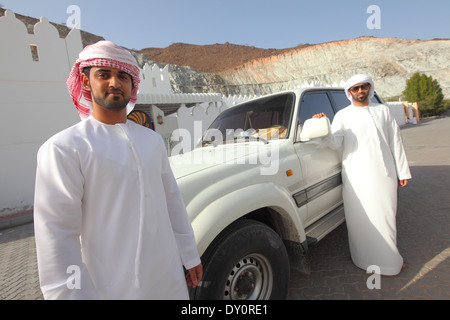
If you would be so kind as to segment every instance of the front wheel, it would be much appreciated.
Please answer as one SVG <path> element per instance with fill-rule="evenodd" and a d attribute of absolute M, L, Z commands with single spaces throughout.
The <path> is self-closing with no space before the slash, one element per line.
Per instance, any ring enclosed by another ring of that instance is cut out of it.
<path fill-rule="evenodd" d="M 203 263 L 203 273 L 202 284 L 191 292 L 194 299 L 235 300 L 252 300 L 285 299 L 289 283 L 289 261 L 286 249 L 278 234 L 262 223 L 252 220 L 239 220 L 231 225 L 217 237 L 202 257 Z"/>

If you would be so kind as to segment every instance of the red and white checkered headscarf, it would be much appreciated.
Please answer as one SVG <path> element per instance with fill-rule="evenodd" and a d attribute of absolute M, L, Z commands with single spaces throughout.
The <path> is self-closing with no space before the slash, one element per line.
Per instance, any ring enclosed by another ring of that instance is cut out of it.
<path fill-rule="evenodd" d="M 140 71 L 135 58 L 125 49 L 116 45 L 109 41 L 99 41 L 97 43 L 87 46 L 80 52 L 79 57 L 72 68 L 71 72 L 67 81 L 68 90 L 77 109 L 81 119 L 85 119 L 91 115 L 93 106 L 91 94 L 82 87 L 81 82 L 80 75 L 85 67 L 99 67 L 101 66 L 115 68 L 123 71 L 132 76 L 133 86 L 130 100 L 127 106 L 127 114 L 132 111 L 137 100 L 137 94 L 140 81 L 139 75 Z"/>

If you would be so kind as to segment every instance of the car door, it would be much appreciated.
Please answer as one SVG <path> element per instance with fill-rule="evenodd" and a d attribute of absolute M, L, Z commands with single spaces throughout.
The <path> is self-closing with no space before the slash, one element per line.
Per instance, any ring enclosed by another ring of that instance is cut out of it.
<path fill-rule="evenodd" d="M 306 205 L 308 213 L 307 218 L 308 222 L 312 223 L 342 203 L 341 183 L 341 157 L 340 152 L 331 149 L 322 143 L 322 139 L 320 138 L 305 142 L 295 141 L 294 145 L 302 170 L 303 176 L 302 187 L 294 194 L 298 207 Z M 334 110 L 328 93 L 324 90 L 312 90 L 304 93 L 300 99 L 299 111 L 297 115 L 297 122 L 301 130 L 303 123 L 314 115 L 321 112 L 325 113 L 331 122 L 334 117 Z"/>

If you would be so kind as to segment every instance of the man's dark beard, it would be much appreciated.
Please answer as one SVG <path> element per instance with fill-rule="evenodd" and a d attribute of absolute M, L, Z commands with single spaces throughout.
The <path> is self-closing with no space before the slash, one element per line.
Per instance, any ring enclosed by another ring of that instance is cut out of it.
<path fill-rule="evenodd" d="M 119 111 L 124 109 L 127 105 L 130 99 L 130 98 L 119 99 L 121 98 L 119 97 L 115 97 L 112 103 L 111 101 L 106 99 L 106 95 L 110 92 L 121 92 L 123 95 L 123 92 L 119 90 L 109 90 L 105 93 L 105 97 L 100 97 L 92 93 L 93 100 L 94 100 L 96 104 L 105 109 L 113 111 Z"/>
<path fill-rule="evenodd" d="M 369 93 L 367 91 L 367 94 L 366 94 L 361 98 L 358 97 L 359 93 L 355 94 L 353 94 L 353 99 L 358 102 L 365 102 L 368 98 Z"/>

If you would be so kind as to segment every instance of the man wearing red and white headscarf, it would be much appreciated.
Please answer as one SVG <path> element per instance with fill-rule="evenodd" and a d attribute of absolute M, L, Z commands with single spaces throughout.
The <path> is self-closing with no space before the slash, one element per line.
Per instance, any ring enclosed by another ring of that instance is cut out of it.
<path fill-rule="evenodd" d="M 347 97 L 351 102 L 349 106 L 336 113 L 332 125 L 332 134 L 328 140 L 329 146 L 336 148 L 342 148 L 342 171 L 344 207 L 351 255 L 353 262 L 359 267 L 367 271 L 370 266 L 377 266 L 383 275 L 397 275 L 405 265 L 397 247 L 396 223 L 397 197 L 398 186 L 404 187 L 411 177 L 398 126 L 391 114 L 388 107 L 371 101 L 374 96 L 374 82 L 370 76 L 362 74 L 357 74 L 348 79 L 345 85 L 345 90 Z M 313 117 L 322 117 L 322 113 Z"/>
<path fill-rule="evenodd" d="M 40 283 L 44 298 L 49 299 L 189 299 L 187 284 L 195 287 L 201 279 L 202 269 L 192 228 L 177 185 L 171 170 L 162 138 L 151 130 L 127 120 L 127 114 L 132 110 L 137 99 L 140 71 L 135 59 L 128 51 L 108 41 L 101 41 L 84 49 L 73 67 L 67 82 L 69 92 L 82 120 L 77 124 L 57 134 L 44 143 L 38 152 L 34 210 L 35 233 Z M 183 265 L 188 271 L 185 279 Z"/>

